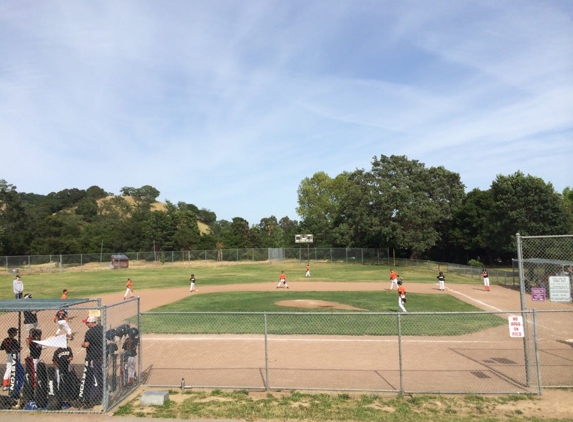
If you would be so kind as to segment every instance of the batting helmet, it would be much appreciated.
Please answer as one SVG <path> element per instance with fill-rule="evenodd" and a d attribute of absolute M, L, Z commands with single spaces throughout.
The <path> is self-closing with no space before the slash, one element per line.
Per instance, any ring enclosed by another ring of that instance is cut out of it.
<path fill-rule="evenodd" d="M 122 324 L 124 325 L 120 325 L 117 329 L 117 335 L 120 337 L 126 336 L 128 334 L 129 328 L 130 328 L 128 324 Z"/>
<path fill-rule="evenodd" d="M 139 336 L 139 330 L 135 327 L 131 327 L 128 334 L 130 338 L 131 337 L 134 338 Z"/>
<path fill-rule="evenodd" d="M 110 329 L 106 332 L 106 339 L 110 341 L 114 341 L 115 337 L 117 336 L 117 332 L 114 328 Z"/>
<path fill-rule="evenodd" d="M 402 285 L 403 281 L 402 283 L 402 280 L 400 280 L 396 283 L 399 285 Z"/>

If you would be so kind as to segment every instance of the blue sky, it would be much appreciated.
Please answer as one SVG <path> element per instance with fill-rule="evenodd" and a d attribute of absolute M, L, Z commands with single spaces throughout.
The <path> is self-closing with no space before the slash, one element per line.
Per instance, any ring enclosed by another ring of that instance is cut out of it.
<path fill-rule="evenodd" d="M 371 168 L 372 156 L 400 155 L 459 173 L 467 189 L 488 189 L 498 175 L 510 175 L 519 170 L 552 183 L 558 192 L 573 184 L 573 3 L 565 1 L 454 1 L 316 0 L 46 1 L 0 1 L 0 176 L 20 191 L 46 194 L 68 188 L 86 189 L 94 184 L 117 195 L 122 187 L 153 186 L 161 192 L 158 200 L 191 203 L 215 212 L 219 220 L 243 217 L 252 225 L 269 216 L 295 218 L 299 182 L 321 170 L 333 177 L 343 172 Z"/>

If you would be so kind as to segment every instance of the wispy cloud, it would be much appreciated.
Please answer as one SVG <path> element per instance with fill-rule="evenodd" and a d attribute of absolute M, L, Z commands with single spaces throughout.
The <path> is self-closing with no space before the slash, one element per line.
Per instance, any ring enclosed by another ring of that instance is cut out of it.
<path fill-rule="evenodd" d="M 98 2 L 5 2 L 0 5 L 0 37 L 6 41 L 0 44 L 0 142 L 4 155 L 0 176 L 23 191 L 46 194 L 63 188 L 98 186 L 118 194 L 121 187 L 151 185 L 161 191 L 160 199 L 187 202 L 216 211 L 219 218 L 245 217 L 252 225 L 271 215 L 296 219 L 296 190 L 301 180 L 320 170 L 334 176 L 340 172 L 369 167 L 372 156 L 402 154 L 431 166 L 441 165 L 459 173 L 467 188 L 487 189 L 498 174 L 507 175 L 519 170 L 542 178 L 560 190 L 572 184 L 572 167 L 554 164 L 572 153 L 571 136 L 573 129 L 573 55 L 573 6 L 557 1 L 490 2 L 362 1 L 298 1 L 291 2 L 269 1 L 174 1 L 160 4 L 152 1 Z"/>

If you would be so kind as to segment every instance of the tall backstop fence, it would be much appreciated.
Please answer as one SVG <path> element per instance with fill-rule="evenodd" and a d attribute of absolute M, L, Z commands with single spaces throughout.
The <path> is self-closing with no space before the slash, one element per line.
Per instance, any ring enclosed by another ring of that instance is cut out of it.
<path fill-rule="evenodd" d="M 551 236 L 521 236 L 516 234 L 518 258 L 517 259 L 521 283 L 520 284 L 522 309 L 556 309 L 560 303 L 568 303 L 572 302 L 573 258 L 573 235 Z"/>
<path fill-rule="evenodd" d="M 61 412 L 77 412 L 98 413 L 105 412 L 118 404 L 139 386 L 141 369 L 141 349 L 139 323 L 139 299 L 135 298 L 103 307 L 100 299 L 44 299 L 26 298 L 0 301 L 0 332 L 3 336 L 1 351 L 6 353 L 6 360 L 0 363 L 0 371 L 4 376 L 3 386 L 0 392 L 0 408 L 9 411 L 38 410 Z"/>
<path fill-rule="evenodd" d="M 533 311 L 521 312 L 423 313 L 318 312 L 300 313 L 178 313 L 146 312 L 141 315 L 143 359 L 142 383 L 150 387 L 173 388 L 205 388 L 271 390 L 327 390 L 418 393 L 525 393 L 540 394 L 545 387 L 573 387 L 573 311 Z"/>

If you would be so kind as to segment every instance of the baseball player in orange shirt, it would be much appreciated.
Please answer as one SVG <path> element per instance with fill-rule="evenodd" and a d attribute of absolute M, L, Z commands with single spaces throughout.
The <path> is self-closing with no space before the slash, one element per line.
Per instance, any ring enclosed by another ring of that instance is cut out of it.
<path fill-rule="evenodd" d="M 395 284 L 398 288 L 398 284 L 397 284 L 399 276 L 396 271 L 395 272 L 392 268 L 390 271 L 390 282 L 391 280 L 390 290 L 393 290 L 393 287 Z"/>
<path fill-rule="evenodd" d="M 281 287 L 281 284 L 288 289 L 289 289 L 288 285 L 286 281 L 286 275 L 284 271 L 281 271 L 281 273 L 279 277 L 279 282 L 276 288 L 279 289 L 277 288 Z"/>
<path fill-rule="evenodd" d="M 126 299 L 129 294 L 132 299 L 134 296 L 132 288 L 132 282 L 130 278 L 128 278 L 126 284 L 126 291 L 124 295 L 124 299 Z"/>
<path fill-rule="evenodd" d="M 407 313 L 407 311 L 404 306 L 404 303 L 406 303 L 406 290 L 401 279 L 397 282 L 398 286 L 398 302 L 399 306 L 402 311 L 402 312 Z"/>

